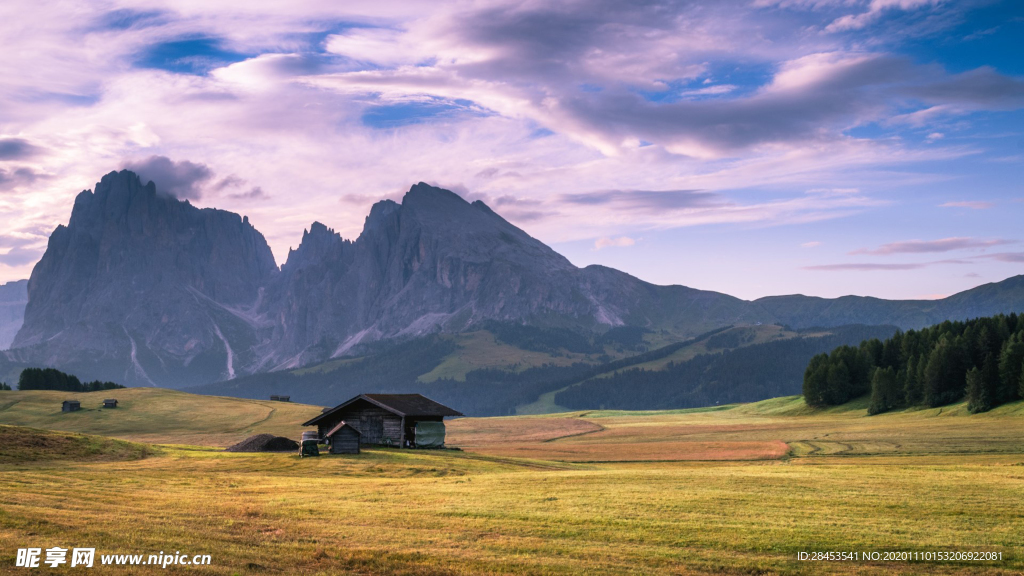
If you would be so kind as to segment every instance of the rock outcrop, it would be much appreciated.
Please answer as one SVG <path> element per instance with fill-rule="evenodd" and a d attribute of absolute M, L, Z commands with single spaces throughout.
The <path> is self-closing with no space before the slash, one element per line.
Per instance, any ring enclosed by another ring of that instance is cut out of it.
<path fill-rule="evenodd" d="M 106 174 L 93 191 L 84 191 L 77 196 L 69 223 L 53 231 L 45 253 L 30 277 L 25 320 L 12 345 L 17 359 L 59 367 L 88 377 L 140 385 L 183 385 L 230 377 L 254 362 L 252 349 L 259 343 L 263 322 L 254 316 L 262 288 L 278 273 L 271 251 L 262 235 L 236 213 L 200 208 L 159 193 L 152 182 L 145 186 L 133 172 L 124 171 Z"/>
<path fill-rule="evenodd" d="M 8 282 L 0 286 L 0 350 L 5 350 L 11 345 L 24 320 L 24 313 L 28 297 L 27 289 L 28 281 L 23 280 Z"/>

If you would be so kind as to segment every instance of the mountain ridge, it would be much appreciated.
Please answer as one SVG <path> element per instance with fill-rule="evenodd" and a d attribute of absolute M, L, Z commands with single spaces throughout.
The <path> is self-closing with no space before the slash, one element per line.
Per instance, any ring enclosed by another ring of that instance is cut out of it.
<path fill-rule="evenodd" d="M 398 341 L 435 333 L 461 333 L 494 321 L 597 334 L 624 325 L 659 333 L 662 342 L 677 341 L 727 325 L 774 323 L 800 328 L 854 324 L 894 324 L 905 330 L 952 318 L 1024 310 L 1024 275 L 982 286 L 936 301 L 899 301 L 853 296 L 831 299 L 795 295 L 773 296 L 747 301 L 724 294 L 676 285 L 658 286 L 601 264 L 580 268 L 479 201 L 469 202 L 455 193 L 420 182 L 412 186 L 399 203 L 387 199 L 372 205 L 359 236 L 350 241 L 320 222 L 313 222 L 279 268 L 262 235 L 241 215 L 212 208 L 199 208 L 159 192 L 153 181 L 143 185 L 137 175 L 127 170 L 106 174 L 94 189 L 77 195 L 69 224 L 56 227 L 26 286 L 28 298 L 21 327 L 5 357 L 11 362 L 69 369 L 87 378 L 120 381 L 135 385 L 187 386 L 273 370 L 290 369 L 352 354 L 375 341 Z"/>

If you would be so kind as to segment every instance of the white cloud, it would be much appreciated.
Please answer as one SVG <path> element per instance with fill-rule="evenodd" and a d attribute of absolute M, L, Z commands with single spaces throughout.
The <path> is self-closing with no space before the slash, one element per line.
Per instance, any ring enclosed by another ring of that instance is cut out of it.
<path fill-rule="evenodd" d="M 969 208 L 969 209 L 980 210 L 989 209 L 993 207 L 993 203 L 985 201 L 951 201 L 938 205 L 942 207 Z"/>
<path fill-rule="evenodd" d="M 625 236 L 615 238 L 609 237 L 602 237 L 596 240 L 594 244 L 594 249 L 599 250 L 610 247 L 627 247 L 635 245 L 636 241 L 635 239 Z"/>

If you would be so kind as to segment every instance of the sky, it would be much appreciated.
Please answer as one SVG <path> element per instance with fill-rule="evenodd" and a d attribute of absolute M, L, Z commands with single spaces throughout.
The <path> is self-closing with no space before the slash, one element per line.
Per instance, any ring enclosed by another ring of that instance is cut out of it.
<path fill-rule="evenodd" d="M 28 278 L 55 226 L 67 223 L 75 195 L 112 170 L 131 168 L 166 194 L 245 215 L 266 237 L 280 265 L 314 220 L 355 239 L 373 202 L 395 199 L 420 180 L 480 201 L 579 265 L 609 265 L 651 282 L 720 291 L 747 299 L 792 292 L 829 297 L 853 294 L 890 298 L 936 298 L 1024 272 L 1024 1 L 977 0 L 455 1 L 154 1 L 69 3 L 37 0 L 0 3 L 0 282 Z"/>

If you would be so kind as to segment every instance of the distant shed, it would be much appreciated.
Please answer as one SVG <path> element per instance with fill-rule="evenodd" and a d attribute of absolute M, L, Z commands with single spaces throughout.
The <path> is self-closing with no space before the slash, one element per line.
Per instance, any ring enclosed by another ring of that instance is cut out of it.
<path fill-rule="evenodd" d="M 441 447 L 444 441 L 444 416 L 463 416 L 460 412 L 418 394 L 361 394 L 339 405 L 304 423 L 303 426 L 317 426 L 319 435 L 322 439 L 341 422 L 345 422 L 360 432 L 360 445 L 387 445 L 403 447 Z"/>
<path fill-rule="evenodd" d="M 271 401 L 290 402 L 290 396 L 282 395 L 271 395 L 270 398 Z"/>
<path fill-rule="evenodd" d="M 114 399 L 105 399 L 103 402 L 103 408 L 117 408 L 118 404 L 118 400 Z"/>
<path fill-rule="evenodd" d="M 358 454 L 360 451 L 360 433 L 357 429 L 343 421 L 341 421 L 326 433 L 326 438 L 330 445 L 330 453 L 335 454 Z"/>
<path fill-rule="evenodd" d="M 70 412 L 77 411 L 81 409 L 80 401 L 72 400 L 65 400 L 62 404 L 62 412 Z"/>

